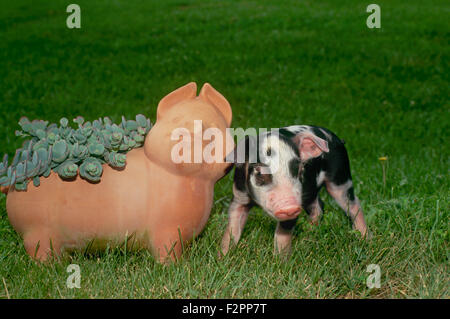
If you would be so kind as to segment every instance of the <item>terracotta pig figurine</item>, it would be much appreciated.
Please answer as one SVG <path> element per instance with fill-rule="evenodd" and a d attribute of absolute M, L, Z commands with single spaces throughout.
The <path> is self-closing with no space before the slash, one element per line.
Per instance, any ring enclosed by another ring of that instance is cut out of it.
<path fill-rule="evenodd" d="M 118 170 L 106 165 L 99 183 L 91 183 L 79 177 L 72 181 L 63 180 L 54 172 L 47 178 L 42 177 L 40 186 L 34 187 L 31 182 L 26 191 L 19 191 L 11 187 L 8 192 L 6 206 L 10 222 L 23 239 L 27 253 L 38 260 L 45 260 L 53 254 L 57 256 L 62 252 L 89 247 L 99 249 L 123 245 L 125 241 L 131 246 L 149 249 L 160 262 L 178 258 L 181 254 L 183 245 L 201 232 L 209 217 L 213 202 L 214 183 L 226 174 L 232 165 L 224 160 L 228 150 L 232 150 L 234 146 L 233 139 L 227 137 L 232 117 L 232 110 L 227 100 L 208 83 L 204 84 L 198 97 L 196 84 L 192 82 L 169 94 L 160 101 L 157 111 L 157 121 L 146 137 L 144 146 L 127 152 L 127 163 L 124 169 Z M 201 121 L 201 129 L 213 128 L 220 133 L 221 137 L 216 136 L 215 152 L 224 156 L 219 160 L 208 163 L 204 160 L 193 162 L 195 141 L 203 147 L 213 143 L 194 133 L 194 121 Z M 187 151 L 190 163 L 173 161 L 173 149 L 182 139 L 173 139 L 172 132 L 178 128 L 186 128 L 192 141 Z"/>

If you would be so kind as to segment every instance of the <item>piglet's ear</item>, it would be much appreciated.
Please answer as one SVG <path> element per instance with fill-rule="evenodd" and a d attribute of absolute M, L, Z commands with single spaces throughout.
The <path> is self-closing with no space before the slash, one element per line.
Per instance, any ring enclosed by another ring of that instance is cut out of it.
<path fill-rule="evenodd" d="M 191 82 L 179 88 L 172 92 L 167 95 L 159 102 L 157 110 L 157 120 L 161 118 L 168 109 L 174 105 L 182 101 L 195 98 L 197 93 L 197 86 L 195 82 Z"/>
<path fill-rule="evenodd" d="M 232 118 L 232 112 L 231 107 L 229 103 L 224 96 L 212 87 L 209 83 L 205 83 L 202 88 L 200 92 L 199 97 L 208 102 L 214 105 L 220 112 L 224 117 L 228 126 L 230 126 Z"/>
<path fill-rule="evenodd" d="M 327 141 L 313 134 L 308 132 L 306 132 L 297 134 L 294 138 L 294 142 L 297 144 L 299 151 L 301 160 L 303 161 L 320 156 L 324 152 L 329 152 L 328 143 Z"/>

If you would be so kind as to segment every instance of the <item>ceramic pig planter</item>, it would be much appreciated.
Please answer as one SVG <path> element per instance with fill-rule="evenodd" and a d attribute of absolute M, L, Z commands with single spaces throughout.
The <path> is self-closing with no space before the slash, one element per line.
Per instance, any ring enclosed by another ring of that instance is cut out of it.
<path fill-rule="evenodd" d="M 82 249 L 88 245 L 101 249 L 109 245 L 123 244 L 126 239 L 137 247 L 142 247 L 151 251 L 157 259 L 163 262 L 169 257 L 175 259 L 181 255 L 183 242 L 187 242 L 202 231 L 209 217 L 212 206 L 214 186 L 215 182 L 226 174 L 230 164 L 223 160 L 210 163 L 203 161 L 196 163 L 175 163 L 172 158 L 172 149 L 180 140 L 172 140 L 172 132 L 178 128 L 186 128 L 194 141 L 194 120 L 202 120 L 202 129 L 215 128 L 223 133 L 223 143 L 218 143 L 223 149 L 223 155 L 228 150 L 233 148 L 232 139 L 228 139 L 226 129 L 230 126 L 232 114 L 230 106 L 226 99 L 209 84 L 204 84 L 198 97 L 196 83 L 189 83 L 166 96 L 160 101 L 157 111 L 157 121 L 146 137 L 143 146 L 129 151 L 126 155 L 126 166 L 122 169 L 116 169 L 104 164 L 100 182 L 90 182 L 77 176 L 71 180 L 63 180 L 53 170 L 47 178 L 41 178 L 39 186 L 29 185 L 26 190 L 18 190 L 13 187 L 1 189 L 8 194 L 6 206 L 9 219 L 15 229 L 23 238 L 27 253 L 39 260 L 45 260 L 53 254 L 57 255 L 66 250 Z M 203 146 L 212 142 L 201 140 Z M 192 142 L 192 159 L 194 153 Z"/>

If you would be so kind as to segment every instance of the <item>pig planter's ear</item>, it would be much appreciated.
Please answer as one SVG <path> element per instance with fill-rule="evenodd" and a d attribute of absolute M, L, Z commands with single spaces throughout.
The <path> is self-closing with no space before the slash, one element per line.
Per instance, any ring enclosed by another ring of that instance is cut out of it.
<path fill-rule="evenodd" d="M 229 103 L 224 96 L 212 87 L 209 83 L 205 83 L 202 88 L 199 95 L 200 98 L 214 105 L 220 112 L 224 117 L 226 121 L 228 127 L 230 126 L 232 118 L 232 111 Z"/>
<path fill-rule="evenodd" d="M 302 132 L 297 134 L 293 139 L 298 148 L 300 155 L 301 160 L 303 161 L 320 156 L 324 152 L 329 152 L 328 143 L 327 141 L 309 132 Z"/>
<path fill-rule="evenodd" d="M 157 112 L 157 120 L 159 120 L 169 108 L 178 103 L 182 101 L 195 98 L 197 93 L 197 86 L 195 82 L 191 82 L 183 86 L 170 93 L 161 100 L 158 105 Z"/>

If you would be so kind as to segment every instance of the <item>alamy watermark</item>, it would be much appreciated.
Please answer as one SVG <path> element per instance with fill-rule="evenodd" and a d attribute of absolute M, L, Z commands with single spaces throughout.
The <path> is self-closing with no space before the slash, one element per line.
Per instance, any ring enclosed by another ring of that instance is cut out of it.
<path fill-rule="evenodd" d="M 366 23 L 367 27 L 371 29 L 376 28 L 381 28 L 381 9 L 379 5 L 377 4 L 371 4 L 367 6 L 366 11 L 367 13 L 371 13 L 368 17 L 366 21 Z"/>
<path fill-rule="evenodd" d="M 202 120 L 194 120 L 194 127 L 193 132 L 183 127 L 174 129 L 171 134 L 171 141 L 179 141 L 172 147 L 171 154 L 172 162 L 177 164 L 182 163 L 221 163 L 225 162 L 237 164 L 246 162 L 253 163 L 257 162 L 266 164 L 270 167 L 271 171 L 266 173 L 273 173 L 278 169 L 279 165 L 277 154 L 273 154 L 269 156 L 262 150 L 261 143 L 267 143 L 272 149 L 277 149 L 279 140 L 277 137 L 279 133 L 277 129 L 273 128 L 269 130 L 266 128 L 249 128 L 245 130 L 242 128 L 226 128 L 225 133 L 216 127 L 211 127 L 203 130 Z M 237 146 L 232 148 L 235 137 L 237 140 Z M 275 138 L 267 139 L 268 133 Z M 204 142 L 208 142 L 204 147 Z"/>
<path fill-rule="evenodd" d="M 79 265 L 75 264 L 71 264 L 67 267 L 66 272 L 71 273 L 68 277 L 66 281 L 66 284 L 69 289 L 77 288 L 81 288 L 81 270 Z"/>
<path fill-rule="evenodd" d="M 366 272 L 371 273 L 367 278 L 366 283 L 368 288 L 371 289 L 376 288 L 380 288 L 381 286 L 381 269 L 379 265 L 377 264 L 371 264 L 367 266 Z"/>
<path fill-rule="evenodd" d="M 66 9 L 66 13 L 71 13 L 66 20 L 66 24 L 67 28 L 72 29 L 77 29 L 81 28 L 81 7 L 77 4 L 69 4 Z M 366 22 L 367 27 L 371 29 L 376 28 L 381 28 L 381 7 L 377 4 L 369 4 L 366 9 L 366 13 L 372 13 L 367 17 Z"/>
<path fill-rule="evenodd" d="M 67 17 L 66 22 L 66 24 L 69 29 L 72 29 L 77 28 L 77 29 L 81 28 L 81 9 L 79 5 L 77 4 L 71 4 L 67 6 L 66 11 L 68 13 L 72 13 Z"/>

